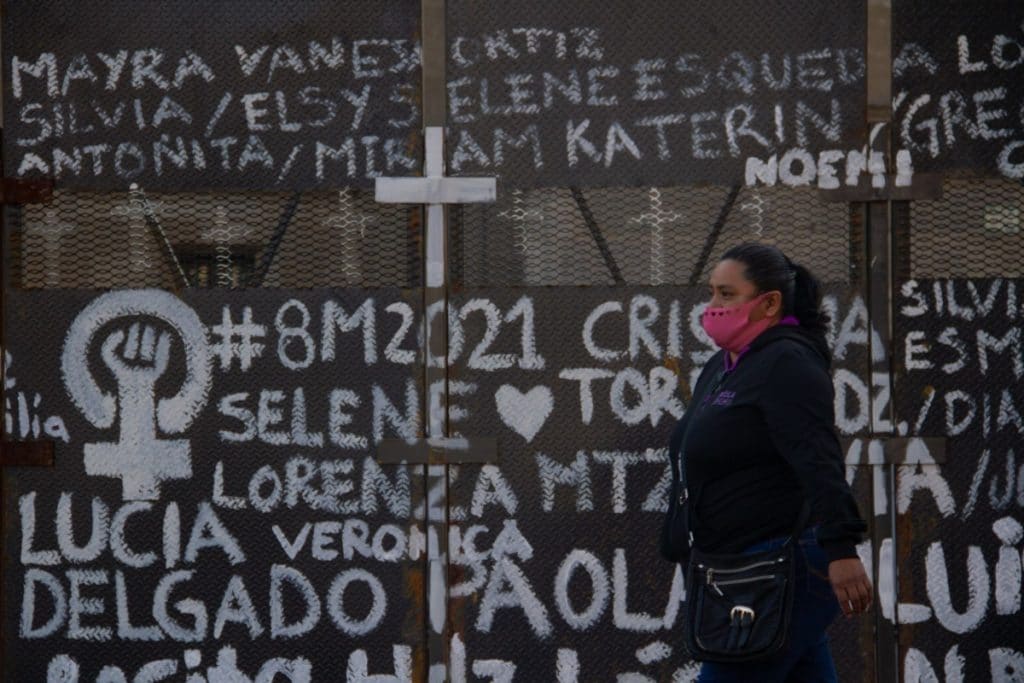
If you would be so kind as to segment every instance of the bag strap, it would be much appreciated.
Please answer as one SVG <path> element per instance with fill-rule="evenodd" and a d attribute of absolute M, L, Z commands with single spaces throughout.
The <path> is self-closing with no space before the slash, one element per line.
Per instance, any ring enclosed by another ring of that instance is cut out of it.
<path fill-rule="evenodd" d="M 784 544 L 784 547 L 789 545 L 794 542 L 800 536 L 809 520 L 811 511 L 810 506 L 806 499 L 803 502 L 801 510 L 797 517 L 797 520 L 790 535 L 790 536 Z"/>
<path fill-rule="evenodd" d="M 682 438 L 678 455 L 678 468 L 680 480 L 680 485 L 684 494 L 683 502 L 681 500 L 683 518 L 689 546 L 693 548 L 693 538 L 691 521 L 695 516 L 690 513 L 690 495 L 687 484 L 685 461 L 685 452 L 683 446 L 686 440 L 686 436 L 692 423 L 688 423 Z M 699 410 L 707 396 L 715 392 L 721 385 L 724 380 L 725 374 L 725 367 L 720 367 L 713 379 L 706 386 L 712 387 L 692 396 L 690 410 Z"/>

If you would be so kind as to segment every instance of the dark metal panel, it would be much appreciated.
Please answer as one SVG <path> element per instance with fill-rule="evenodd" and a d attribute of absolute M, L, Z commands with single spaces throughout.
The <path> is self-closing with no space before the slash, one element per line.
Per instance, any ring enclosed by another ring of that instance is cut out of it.
<path fill-rule="evenodd" d="M 1024 176 L 1024 125 L 1018 113 L 1024 93 L 1024 79 L 1021 80 L 1024 6 L 1014 0 L 990 0 L 981 5 L 968 2 L 931 2 L 927 0 L 893 0 L 893 57 L 894 133 L 897 148 L 908 150 L 913 156 L 915 169 L 922 171 L 948 171 L 972 169 L 987 175 L 1000 175 L 1017 180 Z"/>
<path fill-rule="evenodd" d="M 1021 3 L 990 1 L 982 10 L 969 3 L 934 3 L 900 0 L 893 2 L 895 118 L 893 144 L 912 153 L 915 169 L 944 173 L 942 198 L 901 207 L 899 243 L 903 245 L 893 306 L 897 378 L 894 399 L 909 434 L 948 437 L 946 463 L 934 466 L 919 451 L 917 463 L 897 467 L 896 489 L 901 502 L 897 518 L 898 604 L 902 681 L 934 676 L 948 680 L 1000 680 L 1024 669 L 1019 573 L 1021 512 L 1019 451 L 1024 429 L 1019 416 L 1024 405 L 1018 349 L 1023 242 L 1019 226 L 1022 121 L 1015 115 L 1021 102 Z"/>
<path fill-rule="evenodd" d="M 864 115 L 864 89 L 866 12 L 864 0 L 836 3 L 806 1 L 682 2 L 605 3 L 595 13 L 592 2 L 487 2 L 453 0 L 448 3 L 450 169 L 469 176 L 490 172 L 512 187 L 670 185 L 707 182 L 728 185 L 743 182 L 747 157 L 767 158 L 800 148 L 816 159 L 819 151 L 860 149 Z M 801 174 L 799 161 L 789 170 Z"/>
<path fill-rule="evenodd" d="M 419 136 L 419 3 L 409 0 L 203 2 L 136 0 L 85 3 L 50 0 L 4 3 L 5 176 L 54 178 L 64 187 L 125 191 L 133 182 L 149 190 L 225 188 L 307 189 L 370 185 L 376 174 L 409 175 L 419 171 L 417 154 L 408 149 Z"/>
<path fill-rule="evenodd" d="M 342 671 L 399 672 L 410 669 L 423 652 L 425 576 L 421 558 L 439 550 L 422 523 L 427 482 L 418 468 L 375 464 L 376 440 L 382 437 L 414 437 L 424 411 L 416 385 L 415 339 L 415 324 L 402 327 L 420 294 L 409 290 L 314 290 L 186 291 L 179 297 L 159 290 L 8 292 L 6 413 L 12 438 L 48 437 L 58 442 L 54 469 L 20 468 L 5 471 L 3 544 L 5 681 L 46 680 L 48 667 L 78 668 L 81 680 L 93 680 L 104 666 L 118 666 L 130 680 L 145 663 L 167 659 L 178 672 L 239 671 L 251 680 L 280 666 L 317 680 L 334 680 Z M 147 471 L 156 477 L 155 487 L 132 493 Z M 362 310 L 362 323 L 346 329 L 342 317 Z"/>
<path fill-rule="evenodd" d="M 948 436 L 947 462 L 935 466 L 919 451 L 915 463 L 897 467 L 897 488 L 901 502 L 898 518 L 899 599 L 904 624 L 900 626 L 903 677 L 913 681 L 913 672 L 931 670 L 948 678 L 962 671 L 963 680 L 998 680 L 1005 667 L 1018 667 L 1022 654 L 1019 564 L 1020 523 L 1022 507 L 1020 445 L 1024 436 L 1024 393 L 1020 379 L 1018 346 L 1020 307 L 1017 292 L 1024 288 L 1022 279 L 934 279 L 917 277 L 903 281 L 895 302 L 898 357 L 902 359 L 895 398 L 913 433 Z M 1009 342 L 1002 352 L 990 346 L 1001 339 Z M 973 304 L 972 292 L 978 292 L 978 305 Z"/>

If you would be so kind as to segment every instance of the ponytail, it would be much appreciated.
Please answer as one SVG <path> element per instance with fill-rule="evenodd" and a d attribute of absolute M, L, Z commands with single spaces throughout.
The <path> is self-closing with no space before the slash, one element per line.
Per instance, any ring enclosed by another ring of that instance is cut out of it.
<path fill-rule="evenodd" d="M 793 313 L 800 322 L 800 326 L 812 335 L 830 365 L 832 360 L 826 337 L 830 317 L 821 310 L 821 293 L 820 283 L 806 267 L 790 262 L 795 273 L 793 305 Z"/>
<path fill-rule="evenodd" d="M 829 318 L 821 309 L 821 300 L 820 283 L 806 267 L 786 259 L 794 274 L 792 303 L 790 312 L 800 321 L 801 327 L 811 330 L 825 332 L 828 326 Z"/>

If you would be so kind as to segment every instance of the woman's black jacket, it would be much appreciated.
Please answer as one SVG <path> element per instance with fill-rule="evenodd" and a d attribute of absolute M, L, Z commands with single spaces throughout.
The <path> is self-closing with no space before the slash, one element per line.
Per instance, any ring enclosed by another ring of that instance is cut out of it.
<path fill-rule="evenodd" d="M 866 528 L 845 478 L 844 461 L 834 426 L 833 387 L 829 370 L 830 356 L 822 335 L 779 324 L 759 335 L 730 371 L 724 371 L 723 351 L 712 357 L 701 373 L 686 412 L 672 435 L 669 452 L 673 471 L 672 491 L 660 539 L 661 554 L 667 559 L 681 562 L 688 554 L 687 529 L 680 511 L 680 454 L 685 453 L 685 470 L 689 497 L 689 518 L 695 546 L 706 552 L 737 552 L 759 541 L 789 534 L 805 499 L 811 504 L 811 522 L 818 525 L 817 537 L 830 560 L 856 556 L 855 547 Z"/>

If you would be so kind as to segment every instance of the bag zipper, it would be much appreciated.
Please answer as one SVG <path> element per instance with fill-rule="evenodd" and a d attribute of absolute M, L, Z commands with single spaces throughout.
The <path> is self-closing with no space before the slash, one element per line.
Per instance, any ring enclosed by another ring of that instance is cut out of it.
<path fill-rule="evenodd" d="M 712 583 L 712 577 L 713 573 L 726 574 L 731 574 L 745 571 L 764 566 L 769 566 L 783 562 L 786 558 L 776 558 L 778 559 L 753 563 L 737 568 L 717 568 L 707 567 L 703 564 L 698 564 L 698 568 L 705 571 L 708 584 Z"/>
<path fill-rule="evenodd" d="M 720 587 L 721 586 L 738 585 L 760 581 L 773 580 L 776 575 L 761 575 L 739 579 L 712 581 L 711 576 L 712 570 L 708 570 L 708 586 L 716 592 L 721 597 L 726 597 Z"/>
<path fill-rule="evenodd" d="M 721 581 L 717 581 L 711 585 L 715 586 L 722 586 L 747 583 L 751 582 L 767 580 L 771 580 L 775 578 L 775 575 L 769 575 L 760 575 L 752 577 L 748 577 L 743 579 L 736 579 Z"/>

